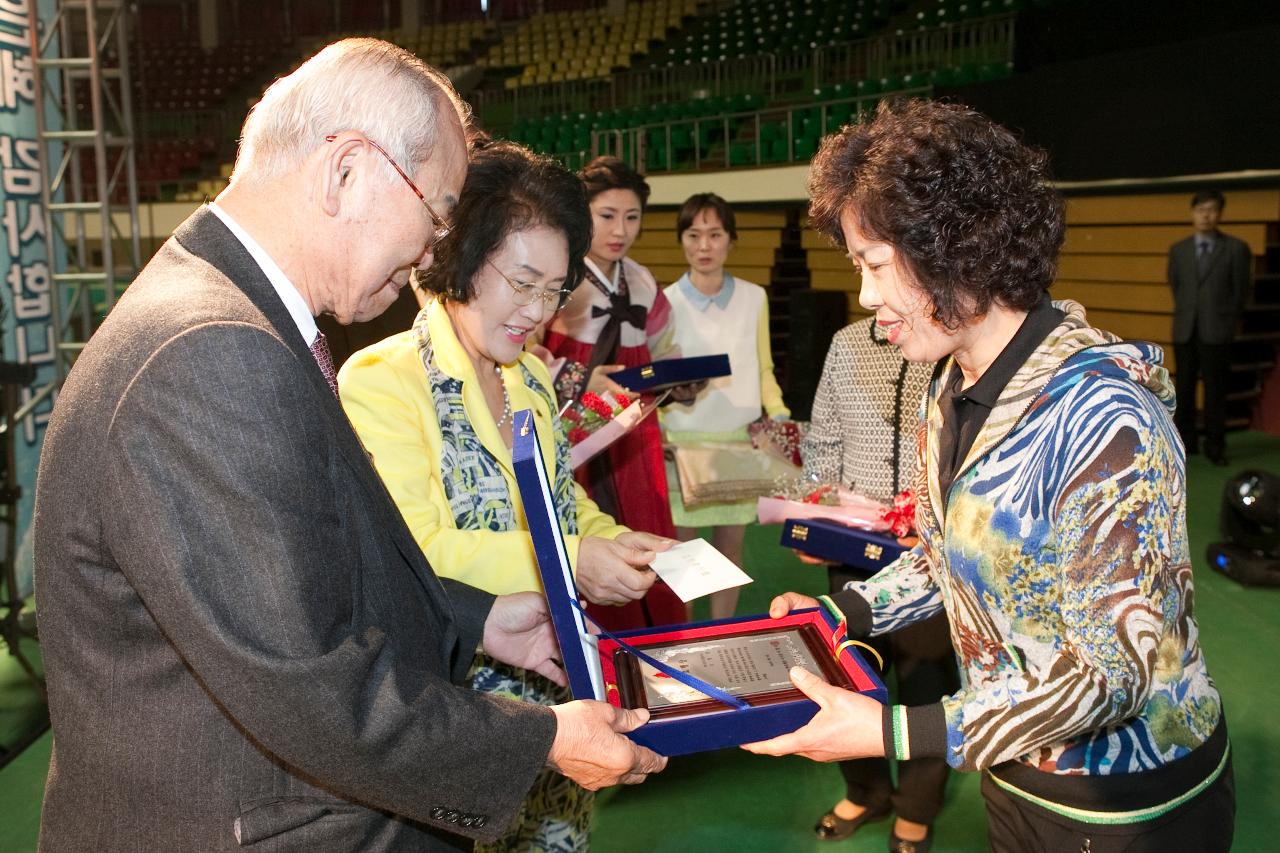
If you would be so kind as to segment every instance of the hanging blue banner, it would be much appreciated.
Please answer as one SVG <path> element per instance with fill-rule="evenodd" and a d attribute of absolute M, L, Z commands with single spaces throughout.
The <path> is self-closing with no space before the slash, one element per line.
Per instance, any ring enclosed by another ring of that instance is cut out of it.
<path fill-rule="evenodd" d="M 39 390 L 55 380 L 55 340 L 50 301 L 56 295 L 49 263 L 45 213 L 42 200 L 35 104 L 36 70 L 32 47 L 32 30 L 40 31 L 39 21 L 53 19 L 55 0 L 0 0 L 0 219 L 0 310 L 2 314 L 3 341 L 0 359 L 35 366 L 36 380 L 20 390 L 15 411 L 26 405 Z M 40 445 L 54 400 L 49 396 L 13 427 L 16 481 L 21 489 L 16 528 L 19 595 L 30 595 L 32 556 L 29 531 Z"/>

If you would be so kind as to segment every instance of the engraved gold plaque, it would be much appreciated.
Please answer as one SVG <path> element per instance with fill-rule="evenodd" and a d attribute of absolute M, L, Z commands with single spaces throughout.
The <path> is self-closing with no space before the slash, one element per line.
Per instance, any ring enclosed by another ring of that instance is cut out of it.
<path fill-rule="evenodd" d="M 804 526 L 796 525 L 792 529 L 792 535 L 795 540 L 800 541 L 807 541 L 808 528 Z"/>

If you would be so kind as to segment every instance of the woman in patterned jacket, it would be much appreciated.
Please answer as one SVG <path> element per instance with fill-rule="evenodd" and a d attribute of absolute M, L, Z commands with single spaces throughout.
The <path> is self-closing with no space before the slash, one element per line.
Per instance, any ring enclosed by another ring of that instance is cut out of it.
<path fill-rule="evenodd" d="M 1064 233 L 1063 202 L 1048 183 L 1046 158 L 976 112 L 962 106 L 911 101 L 882 105 L 871 121 L 846 128 L 826 141 L 813 164 L 811 214 L 816 226 L 845 246 L 862 276 L 861 302 L 908 361 L 939 362 L 920 414 L 917 525 L 921 543 L 877 575 L 821 602 L 846 618 L 851 636 L 883 634 L 946 610 L 961 675 L 961 690 L 934 704 L 884 707 L 796 670 L 794 680 L 822 709 L 805 728 L 750 749 L 830 760 L 866 756 L 943 756 L 956 770 L 981 771 L 993 850 L 1228 850 L 1235 808 L 1230 753 L 1221 702 L 1199 645 L 1186 526 L 1185 457 L 1170 415 L 1175 400 L 1159 347 L 1122 341 L 1088 325 L 1081 305 L 1047 299 Z M 789 592 L 772 603 L 773 615 L 818 601 Z"/>
<path fill-rule="evenodd" d="M 916 415 L 933 371 L 933 364 L 906 361 L 899 350 L 876 330 L 875 317 L 864 318 L 835 333 L 814 398 L 810 428 L 800 445 L 806 480 L 841 485 L 887 505 L 912 484 L 915 471 Z M 865 824 L 895 815 L 890 835 L 890 851 L 918 849 L 942 807 L 950 766 L 940 757 L 925 757 L 896 763 L 896 783 L 889 759 L 877 757 L 838 762 L 845 782 L 844 797 L 823 815 L 813 829 L 820 840 L 837 841 L 853 835 Z M 955 690 L 959 682 L 945 615 L 941 612 L 902 629 L 866 640 L 883 661 L 880 672 L 887 683 L 892 673 L 899 701 L 912 704 L 931 702 Z M 829 589 L 838 593 L 851 581 L 865 581 L 873 573 L 856 566 L 828 564 Z M 803 563 L 822 564 L 818 559 L 797 551 Z M 898 541 L 910 548 L 918 539 L 913 535 Z"/>

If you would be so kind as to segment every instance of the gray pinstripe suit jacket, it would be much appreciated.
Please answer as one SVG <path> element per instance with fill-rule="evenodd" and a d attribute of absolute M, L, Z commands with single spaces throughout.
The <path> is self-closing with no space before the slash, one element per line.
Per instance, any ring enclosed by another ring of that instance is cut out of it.
<path fill-rule="evenodd" d="M 216 217 L 202 209 L 184 223 L 137 279 L 80 356 L 61 393 L 45 440 L 37 486 L 35 525 L 37 595 L 55 744 L 42 814 L 42 851 L 428 850 L 470 845 L 454 833 L 493 839 L 509 823 L 549 750 L 556 724 L 548 709 L 508 702 L 456 686 L 471 662 L 493 597 L 433 574 L 374 471 L 285 308 L 252 258 Z"/>

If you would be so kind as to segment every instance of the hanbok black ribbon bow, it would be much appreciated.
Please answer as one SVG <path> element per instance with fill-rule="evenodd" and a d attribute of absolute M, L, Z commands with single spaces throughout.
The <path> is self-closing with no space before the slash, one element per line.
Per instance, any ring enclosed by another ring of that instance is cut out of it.
<path fill-rule="evenodd" d="M 622 323 L 629 323 L 643 332 L 647 319 L 647 310 L 644 306 L 633 304 L 616 294 L 611 294 L 610 304 L 607 308 L 596 305 L 592 306 L 591 315 L 593 319 L 605 316 L 610 316 Z"/>

